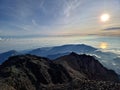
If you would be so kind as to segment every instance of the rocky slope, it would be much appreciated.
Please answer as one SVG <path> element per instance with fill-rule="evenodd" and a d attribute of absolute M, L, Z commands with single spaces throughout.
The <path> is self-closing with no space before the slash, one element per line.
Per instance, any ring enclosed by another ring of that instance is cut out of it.
<path fill-rule="evenodd" d="M 85 78 L 88 78 L 92 80 L 97 80 L 112 81 L 118 81 L 118 76 L 113 70 L 109 70 L 106 68 L 97 60 L 93 57 L 88 55 L 82 54 L 84 55 L 79 55 L 73 52 L 71 54 L 63 56 L 55 60 L 55 62 L 60 64 L 64 66 L 70 73 L 73 77 L 83 76 L 81 77 Z"/>
<path fill-rule="evenodd" d="M 51 61 L 46 58 L 39 57 L 28 55 L 24 55 L 22 56 L 16 56 L 12 57 L 0 66 L 0 79 L 2 83 L 5 82 L 7 87 L 7 85 L 12 87 L 17 90 L 39 90 L 46 85 L 59 84 L 67 83 L 67 82 L 71 81 L 71 77 L 70 76 L 66 70 L 63 66 L 59 64 L 55 64 Z"/>
<path fill-rule="evenodd" d="M 32 55 L 23 55 L 15 56 L 11 57 L 1 65 L 0 66 L 0 90 L 120 90 L 120 84 L 116 82 L 119 80 L 118 79 L 117 75 L 114 71 L 108 70 L 102 66 L 99 62 L 92 57 L 90 56 L 84 55 L 80 55 L 73 53 L 70 54 L 62 57 L 61 57 L 54 61 L 49 60 L 49 59 Z"/>

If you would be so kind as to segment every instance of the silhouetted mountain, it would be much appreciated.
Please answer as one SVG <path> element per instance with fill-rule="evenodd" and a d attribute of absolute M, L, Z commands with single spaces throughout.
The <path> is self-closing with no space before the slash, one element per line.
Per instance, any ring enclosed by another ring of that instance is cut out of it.
<path fill-rule="evenodd" d="M 99 89 L 106 90 L 119 90 L 120 88 L 120 84 L 114 82 L 118 81 L 118 77 L 117 75 L 114 71 L 110 70 L 109 70 L 104 67 L 96 60 L 91 56 L 85 55 L 79 55 L 75 53 L 71 53 L 71 54 L 64 56 L 61 57 L 54 61 L 55 60 L 50 60 L 46 58 L 32 55 L 20 55 L 11 57 L 1 65 L 0 66 L 0 90 L 89 90 L 101 90 Z"/>
<path fill-rule="evenodd" d="M 0 64 L 6 60 L 11 56 L 17 55 L 18 53 L 18 52 L 14 50 L 10 50 L 10 51 L 3 53 L 0 54 Z"/>
<path fill-rule="evenodd" d="M 79 55 L 73 52 L 73 53 L 70 54 L 59 58 L 55 60 L 55 62 L 60 64 L 64 66 L 70 73 L 73 77 L 76 76 L 74 77 L 78 76 L 82 76 L 84 78 L 88 78 L 92 80 L 99 80 L 112 81 L 116 81 L 118 80 L 118 76 L 114 71 L 106 69 L 100 62 L 93 57 L 88 55 L 82 54 L 84 55 Z"/>

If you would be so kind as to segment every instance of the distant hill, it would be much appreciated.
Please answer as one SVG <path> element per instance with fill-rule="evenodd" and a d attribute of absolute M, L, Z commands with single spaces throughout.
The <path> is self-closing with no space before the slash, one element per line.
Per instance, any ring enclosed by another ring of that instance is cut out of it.
<path fill-rule="evenodd" d="M 67 54 L 73 52 L 79 53 L 82 52 L 82 53 L 86 52 L 90 52 L 96 50 L 96 49 L 90 46 L 82 44 L 75 45 L 73 44 L 67 44 L 69 45 L 65 45 L 59 46 L 49 47 L 39 48 L 31 50 L 24 50 L 19 52 L 15 50 L 11 50 L 3 53 L 0 53 L 0 63 L 1 63 L 7 59 L 11 56 L 21 54 L 30 54 L 34 55 L 47 57 L 51 59 L 54 59 Z"/>
<path fill-rule="evenodd" d="M 93 57 L 88 55 L 79 55 L 75 53 L 71 53 L 71 54 L 60 57 L 58 59 L 54 60 L 49 60 L 48 58 L 40 57 L 32 55 L 23 55 L 13 56 L 11 57 L 1 65 L 0 66 L 0 90 L 89 90 L 101 90 L 99 89 L 106 90 L 119 90 L 120 88 L 120 84 L 116 82 L 120 81 L 119 80 L 118 76 L 115 72 L 104 67 Z"/>
<path fill-rule="evenodd" d="M 67 52 L 71 53 L 70 52 L 82 53 L 80 52 L 84 53 L 89 52 L 87 53 L 92 52 L 98 49 L 95 48 L 84 44 L 69 44 L 67 45 L 57 46 L 49 48 L 41 48 L 35 49 L 29 52 L 29 54 L 31 54 L 39 56 L 45 56 L 58 54 L 69 53 Z"/>

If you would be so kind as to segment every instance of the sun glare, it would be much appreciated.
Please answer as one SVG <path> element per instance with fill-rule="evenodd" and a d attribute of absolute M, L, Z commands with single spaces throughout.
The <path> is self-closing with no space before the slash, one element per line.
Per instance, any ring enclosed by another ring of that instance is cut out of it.
<path fill-rule="evenodd" d="M 105 49 L 108 47 L 108 43 L 104 42 L 101 42 L 100 44 L 100 48 Z"/>
<path fill-rule="evenodd" d="M 102 22 L 106 22 L 110 19 L 110 15 L 108 14 L 102 14 L 100 18 Z"/>

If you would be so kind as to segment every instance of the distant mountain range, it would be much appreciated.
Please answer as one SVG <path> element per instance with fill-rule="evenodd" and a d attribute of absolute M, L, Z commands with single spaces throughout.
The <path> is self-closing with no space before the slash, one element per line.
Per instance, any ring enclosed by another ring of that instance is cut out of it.
<path fill-rule="evenodd" d="M 112 70 L 109 70 L 106 68 L 97 60 L 92 56 L 83 54 L 81 55 L 76 54 L 76 53 L 73 52 L 69 54 L 58 58 L 55 60 L 49 60 L 49 59 L 44 57 L 40 57 L 33 55 L 28 54 L 26 55 L 22 55 L 12 56 L 1 65 L 0 66 L 0 90 L 120 90 L 120 86 L 119 79 L 118 75 Z"/>
<path fill-rule="evenodd" d="M 70 44 L 66 45 L 52 47 L 49 47 L 39 48 L 31 50 L 24 50 L 24 53 L 23 51 L 19 52 L 18 52 L 14 50 L 3 53 L 0 54 L 0 63 L 4 62 L 8 57 L 18 54 L 28 54 L 40 56 L 46 57 L 50 59 L 55 59 L 62 56 L 69 54 L 72 52 L 74 52 L 78 54 L 85 54 L 93 56 L 98 60 L 106 67 L 110 69 L 111 69 L 115 70 L 119 75 L 120 73 L 120 59 L 117 54 L 109 52 L 104 52 L 99 50 L 99 49 L 83 44 Z"/>
<path fill-rule="evenodd" d="M 68 53 L 72 52 L 81 53 L 87 53 L 92 52 L 97 50 L 97 49 L 87 45 L 82 44 L 74 45 L 75 44 L 71 45 L 73 44 L 69 45 L 57 46 L 54 47 L 48 48 L 41 48 L 35 49 L 29 52 L 31 54 L 41 56 L 46 56 L 60 54 Z M 55 56 L 54 60 L 56 58 Z"/>

